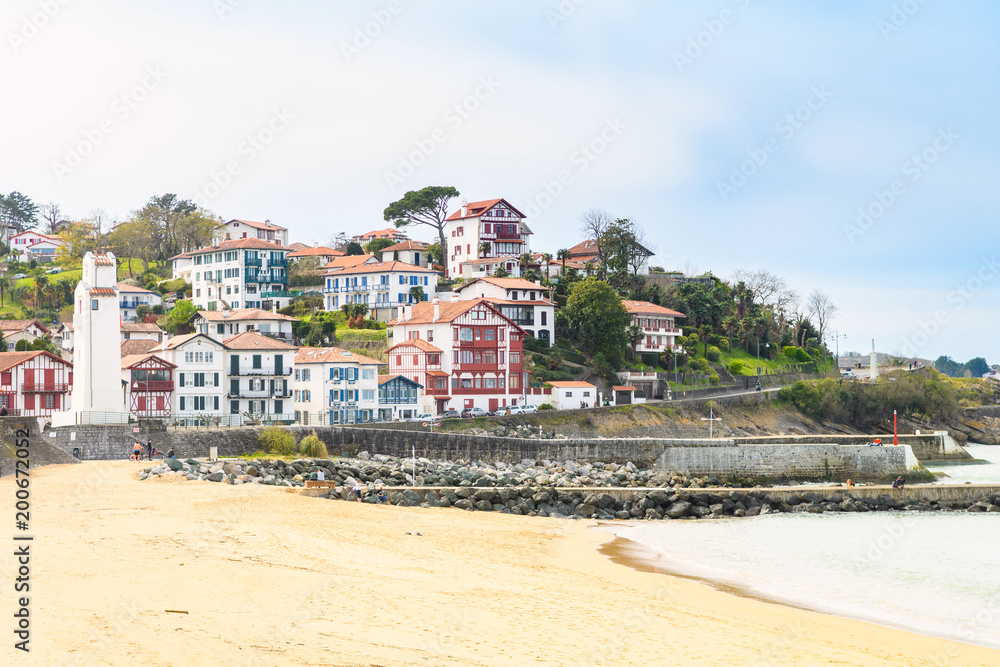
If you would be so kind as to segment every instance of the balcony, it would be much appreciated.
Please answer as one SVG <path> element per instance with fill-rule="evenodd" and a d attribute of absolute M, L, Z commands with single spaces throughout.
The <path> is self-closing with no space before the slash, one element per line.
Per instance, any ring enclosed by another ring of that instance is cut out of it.
<path fill-rule="evenodd" d="M 245 282 L 250 283 L 287 283 L 287 272 L 279 270 L 266 270 L 245 270 L 244 275 Z"/>
<path fill-rule="evenodd" d="M 70 391 L 71 387 L 68 383 L 25 383 L 22 388 L 22 393 L 62 393 Z"/>
<path fill-rule="evenodd" d="M 164 391 L 173 391 L 175 387 L 173 381 L 139 381 L 131 383 L 131 391 L 134 393 L 141 392 Z"/>
<path fill-rule="evenodd" d="M 273 366 L 259 367 L 253 367 L 241 366 L 237 369 L 230 367 L 229 372 L 230 375 L 246 376 L 290 376 L 293 370 L 291 366 L 277 369 Z"/>
<path fill-rule="evenodd" d="M 273 291 L 271 292 L 263 292 L 259 295 L 264 299 L 293 298 L 304 295 L 304 293 L 300 291 Z"/>
<path fill-rule="evenodd" d="M 262 260 L 258 258 L 259 259 L 244 259 L 244 263 L 246 267 L 256 267 L 258 268 L 262 266 Z"/>
<path fill-rule="evenodd" d="M 468 363 L 466 364 L 453 364 L 453 371 L 458 372 L 498 372 L 505 369 L 501 369 L 498 364 L 476 363 Z"/>
<path fill-rule="evenodd" d="M 432 396 L 446 396 L 450 395 L 450 389 L 446 387 L 442 388 L 429 388 L 425 389 L 425 395 Z"/>
<path fill-rule="evenodd" d="M 502 344 L 495 340 L 481 340 L 469 341 L 459 341 L 458 344 L 459 348 L 465 349 L 470 348 L 487 348 L 498 349 Z"/>

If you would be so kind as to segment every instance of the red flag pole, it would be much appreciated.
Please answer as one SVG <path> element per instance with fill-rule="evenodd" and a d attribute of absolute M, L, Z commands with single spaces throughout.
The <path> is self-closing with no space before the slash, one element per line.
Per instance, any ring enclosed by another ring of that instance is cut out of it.
<path fill-rule="evenodd" d="M 894 446 L 898 444 L 898 434 L 897 417 L 897 413 L 894 409 Z"/>

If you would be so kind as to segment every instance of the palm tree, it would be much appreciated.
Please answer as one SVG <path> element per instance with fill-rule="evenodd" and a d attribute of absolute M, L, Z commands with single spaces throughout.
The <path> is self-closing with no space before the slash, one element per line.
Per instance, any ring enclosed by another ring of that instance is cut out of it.
<path fill-rule="evenodd" d="M 479 245 L 478 249 L 480 257 L 484 258 L 488 256 L 492 244 L 488 241 L 482 241 Z"/>
<path fill-rule="evenodd" d="M 541 258 L 545 265 L 545 272 L 546 282 L 549 282 L 550 277 L 549 274 L 549 264 L 554 257 L 549 253 L 543 253 Z"/>
<path fill-rule="evenodd" d="M 531 263 L 533 258 L 530 253 L 525 252 L 520 255 L 519 259 L 520 271 L 522 276 L 524 275 L 527 265 Z"/>
<path fill-rule="evenodd" d="M 561 249 L 557 251 L 556 257 L 561 261 L 560 279 L 564 281 L 565 272 L 566 268 L 565 264 L 567 259 L 569 255 L 569 249 Z"/>

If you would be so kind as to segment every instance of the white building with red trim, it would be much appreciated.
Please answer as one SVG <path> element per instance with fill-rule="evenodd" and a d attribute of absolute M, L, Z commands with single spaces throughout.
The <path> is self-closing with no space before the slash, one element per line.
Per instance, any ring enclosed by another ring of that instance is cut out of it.
<path fill-rule="evenodd" d="M 126 394 L 125 403 L 131 415 L 141 419 L 158 418 L 162 419 L 170 416 L 172 411 L 172 397 L 175 389 L 174 380 L 175 365 L 154 354 L 149 353 L 121 357 L 121 371 Z"/>
<path fill-rule="evenodd" d="M 550 381 L 544 384 L 552 388 L 551 398 L 547 401 L 556 409 L 563 410 L 594 407 L 599 405 L 599 398 L 597 387 L 585 381 Z"/>
<path fill-rule="evenodd" d="M 369 307 L 370 317 L 382 321 L 391 320 L 397 306 L 416 303 L 418 299 L 413 292 L 422 292 L 424 301 L 435 298 L 438 274 L 426 268 L 398 261 L 360 264 L 352 267 L 327 270 L 324 274 L 325 283 L 323 289 L 325 308 L 333 313 L 346 304 L 365 304 Z"/>
<path fill-rule="evenodd" d="M 528 335 L 544 341 L 550 346 L 555 334 L 554 311 L 554 303 L 548 299 L 549 289 L 541 286 L 540 282 L 533 282 L 521 279 L 484 277 L 458 287 L 455 292 L 459 300 L 485 298 L 498 308 L 503 315 L 525 330 Z"/>
<path fill-rule="evenodd" d="M 677 338 L 682 335 L 682 331 L 676 324 L 676 319 L 687 318 L 683 313 L 648 302 L 625 300 L 621 302 L 632 318 L 630 325 L 642 327 L 645 336 L 636 347 L 636 352 L 654 352 L 658 353 L 668 351 L 678 352 L 682 350 L 676 342 Z"/>
<path fill-rule="evenodd" d="M 461 208 L 446 218 L 446 240 L 448 245 L 446 261 L 448 278 L 463 276 L 463 263 L 482 259 L 499 258 L 515 258 L 530 252 L 529 239 L 532 233 L 524 221 L 525 216 L 504 199 L 500 198 L 462 204 Z M 487 243 L 485 249 L 480 248 L 481 243 Z"/>
<path fill-rule="evenodd" d="M 501 314 L 497 308 L 484 299 L 441 303 L 437 300 L 399 308 L 396 319 L 390 322 L 394 344 L 388 351 L 390 374 L 404 376 L 425 387 L 425 412 L 437 413 L 450 408 L 460 410 L 476 406 L 491 411 L 506 406 L 524 404 L 527 379 L 523 369 L 523 342 L 526 334 L 523 329 Z"/>
<path fill-rule="evenodd" d="M 18 341 L 24 340 L 29 344 L 40 338 L 50 335 L 50 331 L 38 320 L 0 320 L 0 332 L 2 332 L 7 351 L 14 351 Z"/>
<path fill-rule="evenodd" d="M 278 246 L 288 246 L 288 232 L 287 228 L 274 224 L 269 219 L 262 222 L 238 219 L 234 219 L 217 226 L 215 232 L 215 240 L 219 243 L 226 241 L 242 239 L 259 239 Z"/>
<path fill-rule="evenodd" d="M 59 236 L 46 234 L 31 230 L 27 230 L 11 237 L 8 244 L 11 248 L 11 252 L 18 253 L 18 261 L 27 262 L 33 259 L 40 262 L 50 262 L 54 261 L 57 249 L 62 246 L 62 240 Z"/>
<path fill-rule="evenodd" d="M 49 417 L 54 413 L 67 409 L 73 381 L 73 368 L 72 364 L 46 351 L 33 351 L 29 352 L 0 352 L 0 406 L 6 407 L 9 415 Z"/>

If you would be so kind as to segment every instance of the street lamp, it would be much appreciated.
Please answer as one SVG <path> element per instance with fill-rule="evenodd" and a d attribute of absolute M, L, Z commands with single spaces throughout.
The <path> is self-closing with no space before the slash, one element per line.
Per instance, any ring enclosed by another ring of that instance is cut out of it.
<path fill-rule="evenodd" d="M 760 339 L 758 336 L 757 345 L 757 367 L 758 383 L 760 374 L 761 376 L 760 355 Z M 769 348 L 769 344 L 765 343 L 765 349 Z"/>
<path fill-rule="evenodd" d="M 839 334 L 839 330 L 835 330 L 836 348 L 836 354 L 838 375 L 840 371 L 839 366 L 839 339 L 842 337 L 846 338 L 848 336 L 845 334 Z M 826 363 L 824 369 L 826 372 Z"/>

